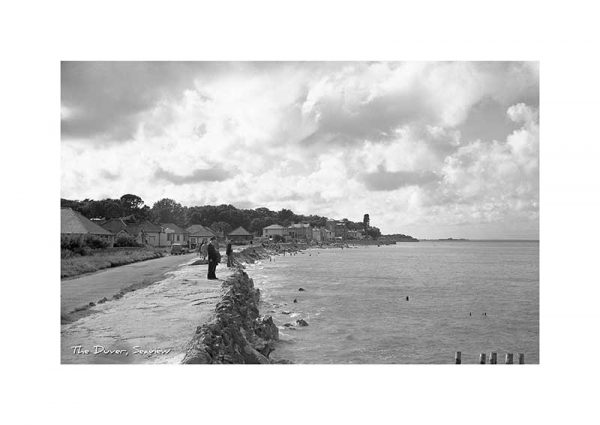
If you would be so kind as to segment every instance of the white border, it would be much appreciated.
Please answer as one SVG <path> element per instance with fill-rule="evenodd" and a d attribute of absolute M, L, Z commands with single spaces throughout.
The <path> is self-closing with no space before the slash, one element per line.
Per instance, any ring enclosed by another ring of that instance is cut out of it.
<path fill-rule="evenodd" d="M 197 423 L 219 422 L 352 423 L 541 423 L 548 421 L 580 423 L 596 416 L 593 376 L 598 376 L 598 281 L 596 269 L 599 208 L 597 164 L 600 153 L 597 133 L 599 81 L 597 13 L 583 1 L 539 7 L 533 2 L 420 1 L 401 4 L 381 1 L 271 1 L 171 2 L 110 0 L 98 3 L 76 1 L 22 2 L 3 7 L 0 32 L 3 48 L 2 79 L 3 154 L 2 176 L 4 197 L 2 208 L 4 266 L 2 380 L 7 396 L 2 415 L 12 418 L 10 423 L 50 423 L 55 420 L 100 423 L 193 421 Z M 58 200 L 60 196 L 59 60 L 257 60 L 376 60 L 541 60 L 541 365 L 520 367 L 364 366 L 179 367 L 175 366 L 59 366 Z"/>

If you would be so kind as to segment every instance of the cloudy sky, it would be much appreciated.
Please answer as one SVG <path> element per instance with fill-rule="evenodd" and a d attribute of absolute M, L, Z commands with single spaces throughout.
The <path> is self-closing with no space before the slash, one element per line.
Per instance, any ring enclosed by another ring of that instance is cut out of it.
<path fill-rule="evenodd" d="M 539 71 L 537 62 L 435 62 L 431 63 L 399 62 L 286 62 L 280 63 L 192 62 L 63 62 L 61 69 L 61 197 L 72 199 L 119 197 L 127 192 L 141 196 L 148 205 L 166 196 L 187 206 L 229 203 L 241 208 L 289 208 L 295 212 L 361 221 L 364 213 L 370 213 L 371 223 L 386 233 L 404 233 L 423 238 L 453 237 L 538 239 L 539 231 Z"/>

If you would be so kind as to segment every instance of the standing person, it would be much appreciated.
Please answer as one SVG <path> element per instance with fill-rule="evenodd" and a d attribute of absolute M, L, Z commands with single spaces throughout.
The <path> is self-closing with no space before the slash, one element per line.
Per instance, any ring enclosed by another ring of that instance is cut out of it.
<path fill-rule="evenodd" d="M 227 243 L 226 247 L 227 263 L 227 267 L 229 268 L 233 267 L 233 254 L 232 245 L 230 240 L 228 240 Z"/>
<path fill-rule="evenodd" d="M 198 254 L 198 256 L 202 256 L 203 249 L 204 245 L 204 239 L 198 246 L 197 250 Z"/>
<path fill-rule="evenodd" d="M 202 242 L 201 253 L 203 260 L 206 260 L 207 254 L 208 253 L 207 250 L 208 247 L 205 239 L 204 238 Z"/>
<path fill-rule="evenodd" d="M 207 278 L 210 280 L 217 280 L 216 273 L 216 267 L 220 259 L 220 255 L 218 251 L 213 244 L 215 240 L 215 237 L 212 237 L 209 242 L 207 246 L 208 261 L 208 274 Z"/>

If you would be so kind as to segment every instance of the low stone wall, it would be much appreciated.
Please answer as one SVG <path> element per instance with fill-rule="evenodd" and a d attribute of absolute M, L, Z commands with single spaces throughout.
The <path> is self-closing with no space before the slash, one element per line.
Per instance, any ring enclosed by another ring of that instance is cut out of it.
<path fill-rule="evenodd" d="M 223 295 L 221 301 L 217 304 L 215 318 L 210 322 L 198 327 L 189 345 L 182 364 L 264 364 L 275 363 L 268 357 L 274 349 L 274 343 L 279 339 L 279 332 L 271 316 L 260 317 L 259 308 L 260 291 L 254 287 L 253 281 L 243 270 L 239 269 L 222 284 Z"/>

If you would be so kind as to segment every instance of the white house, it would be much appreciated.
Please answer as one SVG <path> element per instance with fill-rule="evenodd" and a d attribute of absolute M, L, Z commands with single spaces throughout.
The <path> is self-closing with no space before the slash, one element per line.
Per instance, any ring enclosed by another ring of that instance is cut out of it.
<path fill-rule="evenodd" d="M 187 244 L 188 238 L 188 234 L 185 230 L 173 223 L 162 223 L 161 225 L 164 231 L 165 239 L 165 245 L 169 246 L 175 243 L 183 244 Z"/>
<path fill-rule="evenodd" d="M 288 228 L 277 224 L 274 224 L 263 228 L 263 236 L 266 237 L 271 237 L 277 235 L 284 237 L 288 235 Z"/>

